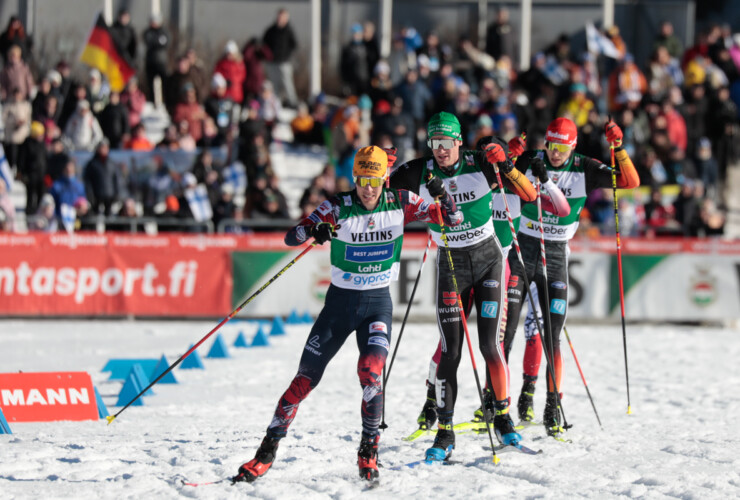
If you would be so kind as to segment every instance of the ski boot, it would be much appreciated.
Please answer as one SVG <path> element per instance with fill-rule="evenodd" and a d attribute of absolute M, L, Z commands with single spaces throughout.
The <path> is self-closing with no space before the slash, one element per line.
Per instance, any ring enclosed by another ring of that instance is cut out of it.
<path fill-rule="evenodd" d="M 486 419 L 483 412 L 483 406 L 479 406 L 474 412 L 473 418 L 471 422 L 480 424 L 484 425 Z M 484 387 L 483 394 L 483 400 L 487 402 L 491 393 L 490 389 Z M 491 422 L 492 420 L 492 415 L 490 412 L 488 421 Z"/>
<path fill-rule="evenodd" d="M 430 430 L 434 425 L 437 419 L 436 408 L 436 401 L 434 397 L 430 398 L 428 396 L 418 417 L 417 418 L 417 422 L 420 430 Z"/>
<path fill-rule="evenodd" d="M 509 399 L 494 402 L 489 400 L 487 403 L 487 408 L 493 406 L 492 410 L 494 414 L 493 423 L 496 435 L 501 443 L 505 445 L 516 445 L 522 440 L 522 436 L 516 432 L 512 419 L 509 413 Z"/>
<path fill-rule="evenodd" d="M 546 404 L 543 417 L 543 422 L 548 436 L 559 438 L 564 432 L 564 430 L 560 423 L 560 408 L 558 404 L 557 396 L 555 392 L 548 392 L 547 395 Z"/>
<path fill-rule="evenodd" d="M 439 423 L 437 433 L 432 447 L 426 450 L 425 459 L 427 462 L 442 461 L 446 460 L 451 454 L 455 446 L 455 435 L 453 429 L 452 422 L 445 424 Z"/>
<path fill-rule="evenodd" d="M 232 478 L 232 483 L 245 481 L 250 483 L 267 472 L 271 466 L 276 456 L 276 451 L 279 444 L 279 438 L 273 438 L 265 436 L 253 459 L 241 466 L 238 471 L 238 475 Z"/>
<path fill-rule="evenodd" d="M 535 391 L 535 385 L 534 381 L 529 381 L 525 380 L 522 387 L 517 406 L 518 415 L 521 422 L 532 422 L 535 416 L 533 408 L 533 398 Z"/>
<path fill-rule="evenodd" d="M 359 473 L 361 478 L 370 481 L 371 481 L 379 477 L 378 464 L 378 450 L 379 434 L 371 438 L 362 437 L 358 451 L 358 461 Z"/>

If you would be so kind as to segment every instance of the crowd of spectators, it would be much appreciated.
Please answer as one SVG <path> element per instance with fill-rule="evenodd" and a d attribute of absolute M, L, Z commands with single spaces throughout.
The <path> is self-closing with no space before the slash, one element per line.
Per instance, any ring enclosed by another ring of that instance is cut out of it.
<path fill-rule="evenodd" d="M 507 140 L 526 131 L 529 148 L 541 147 L 546 126 L 557 116 L 569 116 L 579 126 L 578 152 L 609 162 L 608 146 L 603 139 L 603 124 L 611 115 L 624 131 L 624 145 L 637 167 L 644 189 L 620 199 L 620 226 L 625 235 L 711 235 L 723 232 L 727 170 L 739 158 L 740 36 L 726 26 L 714 25 L 699 31 L 693 46 L 684 48 L 669 22 L 662 23 L 647 64 L 638 67 L 617 26 L 608 27 L 601 35 L 612 43 L 618 57 L 608 57 L 575 44 L 563 33 L 544 50 L 533 55 L 529 69 L 519 70 L 516 64 L 517 30 L 511 25 L 506 8 L 499 9 L 487 32 L 484 51 L 465 35 L 445 41 L 433 30 L 423 35 L 408 25 L 393 36 L 390 54 L 382 58 L 373 22 L 353 23 L 335 67 L 340 90 L 338 100 L 323 93 L 300 100 L 294 87 L 293 58 L 298 46 L 287 9 L 281 8 L 261 37 L 249 37 L 241 48 L 235 40 L 228 41 L 213 68 L 207 68 L 194 48 L 177 55 L 169 68 L 170 35 L 157 15 L 139 36 L 130 24 L 128 12 L 122 8 L 110 30 L 126 58 L 136 65 L 140 40 L 145 46 L 141 79 L 132 78 L 122 93 L 113 92 L 98 70 L 90 70 L 85 81 L 75 81 L 66 60 L 36 76 L 32 72 L 33 44 L 16 17 L 0 36 L 3 63 L 0 79 L 5 154 L 16 175 L 27 187 L 26 215 L 37 214 L 35 225 L 54 230 L 66 223 L 62 208 L 69 205 L 80 214 L 173 217 L 218 223 L 226 219 L 285 219 L 291 216 L 269 153 L 275 127 L 286 108 L 295 111 L 290 126 L 293 144 L 325 147 L 330 161 L 297 201 L 302 214 L 307 214 L 331 194 L 351 188 L 351 166 L 356 149 L 368 144 L 398 148 L 399 163 L 424 153 L 427 119 L 434 113 L 447 110 L 460 118 L 466 147 L 472 147 L 481 136 L 495 134 Z M 596 191 L 581 217 L 583 235 L 603 234 L 614 230 L 612 192 Z M 160 84 L 162 100 L 171 122 L 159 142 L 151 143 L 141 119 L 146 103 L 156 101 Z M 111 161 L 110 149 L 146 154 L 152 165 L 146 177 L 135 175 L 131 167 Z M 165 153 L 190 152 L 193 162 L 174 168 Z M 90 161 L 77 166 L 73 152 L 92 152 Z M 215 159 L 212 148 L 226 149 L 226 156 Z M 51 209 L 57 214 L 56 222 L 45 222 Z"/>

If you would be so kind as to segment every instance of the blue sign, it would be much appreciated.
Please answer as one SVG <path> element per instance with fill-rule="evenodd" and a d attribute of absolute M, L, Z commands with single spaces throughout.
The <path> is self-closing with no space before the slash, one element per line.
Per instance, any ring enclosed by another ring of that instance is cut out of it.
<path fill-rule="evenodd" d="M 496 318 L 498 306 L 498 302 L 494 301 L 483 301 L 481 309 L 481 316 L 487 318 Z"/>
<path fill-rule="evenodd" d="M 382 245 L 364 246 L 359 247 L 348 245 L 345 250 L 345 260 L 352 262 L 357 262 L 361 263 L 370 262 L 378 262 L 387 260 L 393 258 L 395 242 Z"/>
<path fill-rule="evenodd" d="M 562 299 L 551 299 L 550 310 L 554 313 L 564 315 L 566 310 L 566 301 Z"/>

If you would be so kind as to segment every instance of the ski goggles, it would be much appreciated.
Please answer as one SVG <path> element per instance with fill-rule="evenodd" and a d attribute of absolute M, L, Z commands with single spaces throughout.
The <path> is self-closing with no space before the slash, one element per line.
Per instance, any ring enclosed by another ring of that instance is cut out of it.
<path fill-rule="evenodd" d="M 386 179 L 379 177 L 355 177 L 354 180 L 355 184 L 361 187 L 365 187 L 369 185 L 376 188 L 382 186 Z"/>
<path fill-rule="evenodd" d="M 566 153 L 570 151 L 571 150 L 571 146 L 564 144 L 555 143 L 551 142 L 545 142 L 545 144 L 546 148 L 552 151 L 558 151 L 562 153 Z"/>
<path fill-rule="evenodd" d="M 427 142 L 428 147 L 433 150 L 436 150 L 440 148 L 447 150 L 452 149 L 455 145 L 455 139 L 429 139 Z"/>

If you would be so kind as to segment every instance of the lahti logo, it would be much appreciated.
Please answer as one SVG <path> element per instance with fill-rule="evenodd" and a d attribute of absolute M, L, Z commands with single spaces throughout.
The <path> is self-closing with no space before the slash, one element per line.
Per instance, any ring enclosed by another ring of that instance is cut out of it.
<path fill-rule="evenodd" d="M 368 219 L 367 229 L 372 231 L 375 228 L 376 224 L 375 219 L 372 217 Z"/>
<path fill-rule="evenodd" d="M 449 181 L 449 187 L 450 191 L 454 193 L 455 192 L 458 190 L 458 186 L 457 185 L 456 180 L 453 179 Z"/>
<path fill-rule="evenodd" d="M 712 276 L 708 267 L 696 267 L 696 275 L 691 278 L 691 288 L 689 292 L 691 298 L 695 304 L 701 307 L 705 307 L 711 305 L 717 298 L 716 278 Z"/>

